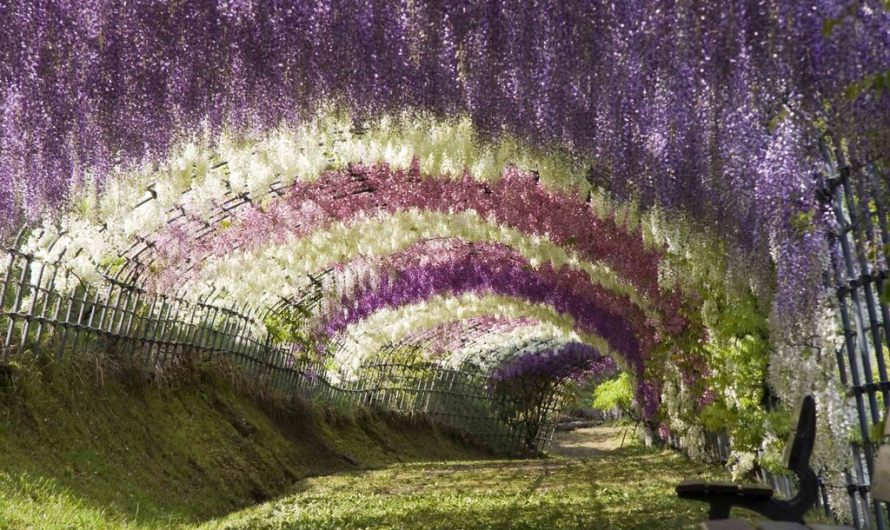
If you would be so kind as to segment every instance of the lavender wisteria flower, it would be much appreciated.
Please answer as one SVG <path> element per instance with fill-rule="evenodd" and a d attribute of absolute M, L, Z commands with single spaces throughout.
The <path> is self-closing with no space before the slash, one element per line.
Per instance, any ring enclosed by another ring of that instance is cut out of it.
<path fill-rule="evenodd" d="M 806 216 L 813 206 L 807 201 L 776 201 L 761 191 L 777 185 L 796 196 L 815 192 L 813 182 L 786 179 L 783 175 L 812 167 L 814 124 L 825 124 L 857 158 L 885 159 L 887 99 L 870 90 L 849 91 L 850 87 L 890 68 L 890 15 L 877 0 L 850 5 L 841 0 L 812 3 L 770 0 L 755 5 L 739 0 L 719 6 L 682 2 L 667 7 L 654 0 L 624 4 L 580 1 L 569 9 L 544 2 L 394 4 L 387 2 L 300 5 L 255 3 L 218 5 L 86 2 L 74 6 L 48 0 L 0 6 L 4 34 L 0 41 L 0 202 L 6 232 L 23 218 L 34 220 L 50 207 L 61 205 L 72 187 L 102 190 L 111 168 L 162 158 L 178 141 L 218 131 L 252 131 L 301 121 L 320 105 L 335 100 L 349 108 L 358 121 L 391 109 L 418 109 L 442 115 L 466 114 L 490 138 L 509 133 L 544 147 L 566 150 L 597 160 L 588 178 L 616 198 L 686 216 L 759 264 L 760 275 L 769 276 L 771 252 L 792 262 L 780 276 L 780 298 L 807 313 L 815 292 L 792 283 L 813 273 L 812 244 L 792 223 L 774 221 Z"/>
<path fill-rule="evenodd" d="M 514 357 L 506 361 L 492 372 L 490 376 L 494 381 L 503 381 L 522 378 L 530 375 L 558 381 L 572 380 L 579 381 L 583 379 L 604 379 L 615 375 L 618 369 L 617 365 L 613 359 L 601 355 L 595 348 L 579 343 L 570 343 L 556 348 L 544 349 Z"/>
<path fill-rule="evenodd" d="M 348 326 L 384 308 L 392 308 L 415 303 L 440 294 L 489 293 L 520 298 L 537 303 L 545 303 L 572 316 L 583 330 L 603 337 L 615 351 L 624 354 L 630 364 L 640 367 L 655 342 L 656 330 L 647 324 L 645 316 L 626 299 L 617 298 L 589 282 L 584 276 L 566 271 L 556 271 L 545 265 L 535 269 L 509 249 L 501 246 L 458 243 L 448 245 L 436 245 L 437 253 L 408 252 L 390 261 L 391 278 L 384 267 L 382 281 L 378 284 L 359 289 L 354 293 L 344 293 L 333 314 L 327 315 L 319 326 L 323 337 L 332 338 Z"/>
<path fill-rule="evenodd" d="M 836 123 L 859 153 L 875 151 L 865 131 L 882 130 L 888 102 L 866 94 L 848 103 L 843 94 L 851 84 L 890 67 L 889 17 L 878 1 L 862 2 L 851 14 L 846 1 L 830 0 L 812 3 L 772 0 L 755 5 L 739 0 L 718 7 L 682 2 L 668 8 L 653 0 L 623 5 L 581 1 L 568 10 L 542 2 L 408 4 L 382 2 L 304 5 L 253 3 L 243 8 L 227 3 L 213 5 L 89 2 L 70 6 L 48 0 L 0 7 L 4 31 L 0 67 L 2 114 L 4 220 L 23 212 L 32 218 L 63 199 L 70 186 L 93 180 L 101 183 L 110 166 L 162 155 L 176 140 L 202 129 L 256 129 L 299 120 L 321 102 L 336 98 L 348 104 L 359 118 L 387 108 L 424 108 L 441 114 L 470 113 L 481 129 L 493 135 L 506 130 L 542 144 L 560 144 L 596 155 L 616 196 L 639 196 L 645 203 L 682 208 L 710 220 L 732 218 L 725 230 L 732 232 L 746 219 L 768 220 L 774 212 L 751 188 L 775 177 L 756 168 L 773 136 L 769 128 L 784 101 L 811 113 L 837 108 Z M 723 186 L 724 154 L 735 149 L 754 161 L 744 173 L 753 186 Z M 826 21 L 838 21 L 826 32 Z"/>
<path fill-rule="evenodd" d="M 283 198 L 245 209 L 222 230 L 198 240 L 191 235 L 194 231 L 177 227 L 158 233 L 156 243 L 163 272 L 156 280 L 160 285 L 170 285 L 183 279 L 183 269 L 187 268 L 192 276 L 200 275 L 202 261 L 209 256 L 223 256 L 236 251 L 243 252 L 272 243 L 281 244 L 292 238 L 309 235 L 336 221 L 347 222 L 382 212 L 393 212 L 413 208 L 446 213 L 471 209 L 484 217 L 534 236 L 546 236 L 555 243 L 576 251 L 586 259 L 605 262 L 657 303 L 665 314 L 676 314 L 682 301 L 678 293 L 663 292 L 658 283 L 658 268 L 663 252 L 646 247 L 639 232 L 620 227 L 615 219 L 600 217 L 578 197 L 548 192 L 535 183 L 534 175 L 510 167 L 496 183 L 477 182 L 467 174 L 460 178 L 438 178 L 420 173 L 416 163 L 410 171 L 394 170 L 386 166 L 364 166 L 356 163 L 346 171 L 332 172 L 309 184 L 298 184 Z M 680 318 L 673 326 L 683 326 Z"/>

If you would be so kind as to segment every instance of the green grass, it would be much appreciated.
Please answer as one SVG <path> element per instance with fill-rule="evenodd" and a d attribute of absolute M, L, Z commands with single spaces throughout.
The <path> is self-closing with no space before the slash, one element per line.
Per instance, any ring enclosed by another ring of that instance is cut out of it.
<path fill-rule="evenodd" d="M 299 481 L 294 493 L 282 499 L 251 508 L 205 525 L 203 529 L 454 529 L 668 529 L 697 528 L 697 523 L 707 518 L 704 504 L 676 499 L 673 488 L 681 480 L 694 477 L 725 478 L 724 474 L 710 466 L 692 464 L 673 452 L 648 449 L 634 445 L 606 453 L 596 458 L 580 460 L 561 457 L 533 460 L 499 460 L 476 462 L 401 464 L 379 470 L 344 473 Z"/>
<path fill-rule="evenodd" d="M 285 494 L 295 482 L 307 477 L 423 459 L 483 458 L 487 455 L 426 424 L 371 412 L 349 415 L 319 410 L 302 403 L 253 398 L 254 391 L 224 370 L 193 366 L 168 375 L 164 383 L 153 382 L 125 367 L 117 366 L 107 359 L 58 364 L 37 362 L 24 358 L 13 379 L 0 382 L 0 529 L 109 528 L 160 528 L 197 523 Z"/>
<path fill-rule="evenodd" d="M 153 382 L 106 359 L 60 365 L 25 362 L 13 380 L 0 383 L 0 529 L 153 529 L 157 528 L 250 529 L 644 529 L 648 530 L 693 528 L 707 516 L 704 504 L 677 499 L 672 488 L 687 478 L 727 479 L 724 470 L 691 462 L 673 452 L 632 445 L 618 448 L 619 428 L 570 435 L 563 450 L 584 458 L 555 457 L 532 460 L 499 460 L 426 423 L 371 411 L 350 415 L 318 410 L 303 403 L 251 398 L 257 393 L 224 369 L 193 366 L 165 377 L 165 383 Z"/>

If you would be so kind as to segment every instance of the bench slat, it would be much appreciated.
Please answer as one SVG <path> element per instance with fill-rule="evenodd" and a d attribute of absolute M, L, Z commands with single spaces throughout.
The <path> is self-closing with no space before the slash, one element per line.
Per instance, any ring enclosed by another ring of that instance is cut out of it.
<path fill-rule="evenodd" d="M 807 530 L 807 527 L 799 523 L 778 521 L 756 521 L 756 528 L 759 530 Z"/>
<path fill-rule="evenodd" d="M 756 530 L 754 526 L 751 525 L 746 521 L 734 519 L 726 519 L 722 520 L 714 520 L 701 523 L 702 530 Z"/>
<path fill-rule="evenodd" d="M 748 497 L 771 498 L 774 492 L 773 487 L 756 484 L 751 484 L 749 485 L 742 485 L 739 489 L 741 494 Z"/>

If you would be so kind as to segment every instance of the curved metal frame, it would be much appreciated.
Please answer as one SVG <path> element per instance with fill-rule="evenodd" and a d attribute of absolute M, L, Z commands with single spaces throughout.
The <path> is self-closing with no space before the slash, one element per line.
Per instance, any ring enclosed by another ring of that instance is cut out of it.
<path fill-rule="evenodd" d="M 170 295 L 147 292 L 143 285 L 130 283 L 132 271 L 104 269 L 100 282 L 88 284 L 75 277 L 65 266 L 65 249 L 51 262 L 21 250 L 27 230 L 23 227 L 5 253 L 6 266 L 0 285 L 0 367 L 7 368 L 10 357 L 29 351 L 59 358 L 102 352 L 132 358 L 148 370 L 161 373 L 195 356 L 225 359 L 241 369 L 243 374 L 280 393 L 342 407 L 381 406 L 411 415 L 423 414 L 451 428 L 457 429 L 502 452 L 515 453 L 544 450 L 552 432 L 550 424 L 540 426 L 541 436 L 530 446 L 521 429 L 501 411 L 510 404 L 489 393 L 487 380 L 481 375 L 428 365 L 375 364 L 364 366 L 355 380 L 337 384 L 325 378 L 322 364 L 293 357 L 291 344 L 278 342 L 266 332 L 257 335 L 254 331 L 268 315 L 319 301 L 309 288 L 300 299 L 282 299 L 272 306 L 229 302 L 214 289 L 193 302 L 182 297 L 181 289 Z M 59 275 L 75 280 L 66 292 L 57 290 Z M 47 247 L 52 253 L 61 235 Z M 312 287 L 320 285 L 318 278 L 313 276 Z"/>

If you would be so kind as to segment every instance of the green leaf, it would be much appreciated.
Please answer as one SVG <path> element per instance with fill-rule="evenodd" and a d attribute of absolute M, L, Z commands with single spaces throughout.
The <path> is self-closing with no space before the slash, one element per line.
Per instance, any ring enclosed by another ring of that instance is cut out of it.
<path fill-rule="evenodd" d="M 875 424 L 870 427 L 869 436 L 871 442 L 879 445 L 882 440 L 884 429 L 884 424 L 885 420 L 882 420 Z"/>
<path fill-rule="evenodd" d="M 788 113 L 786 108 L 782 107 L 780 111 L 769 120 L 768 127 L 770 133 L 774 133 L 786 118 Z"/>
<path fill-rule="evenodd" d="M 844 94 L 844 98 L 849 101 L 853 101 L 859 97 L 863 90 L 863 81 L 858 81 L 853 83 L 852 83 L 845 89 Z"/>
<path fill-rule="evenodd" d="M 814 221 L 816 210 L 810 210 L 806 212 L 798 212 L 792 220 L 792 225 L 797 232 L 801 234 L 805 234 L 811 232 L 815 227 Z"/>
<path fill-rule="evenodd" d="M 869 90 L 874 91 L 878 96 L 882 96 L 885 90 L 890 91 L 890 70 L 885 71 L 867 76 L 860 80 L 850 84 L 844 91 L 844 98 L 851 101 L 859 97 L 864 91 Z"/>
<path fill-rule="evenodd" d="M 885 87 L 885 82 L 883 74 L 875 74 L 872 84 L 872 89 L 880 95 L 883 91 Z"/>
<path fill-rule="evenodd" d="M 633 387 L 628 373 L 622 373 L 617 378 L 601 383 L 594 391 L 593 407 L 602 410 L 611 410 L 615 408 L 626 409 L 631 406 L 633 399 Z"/>

